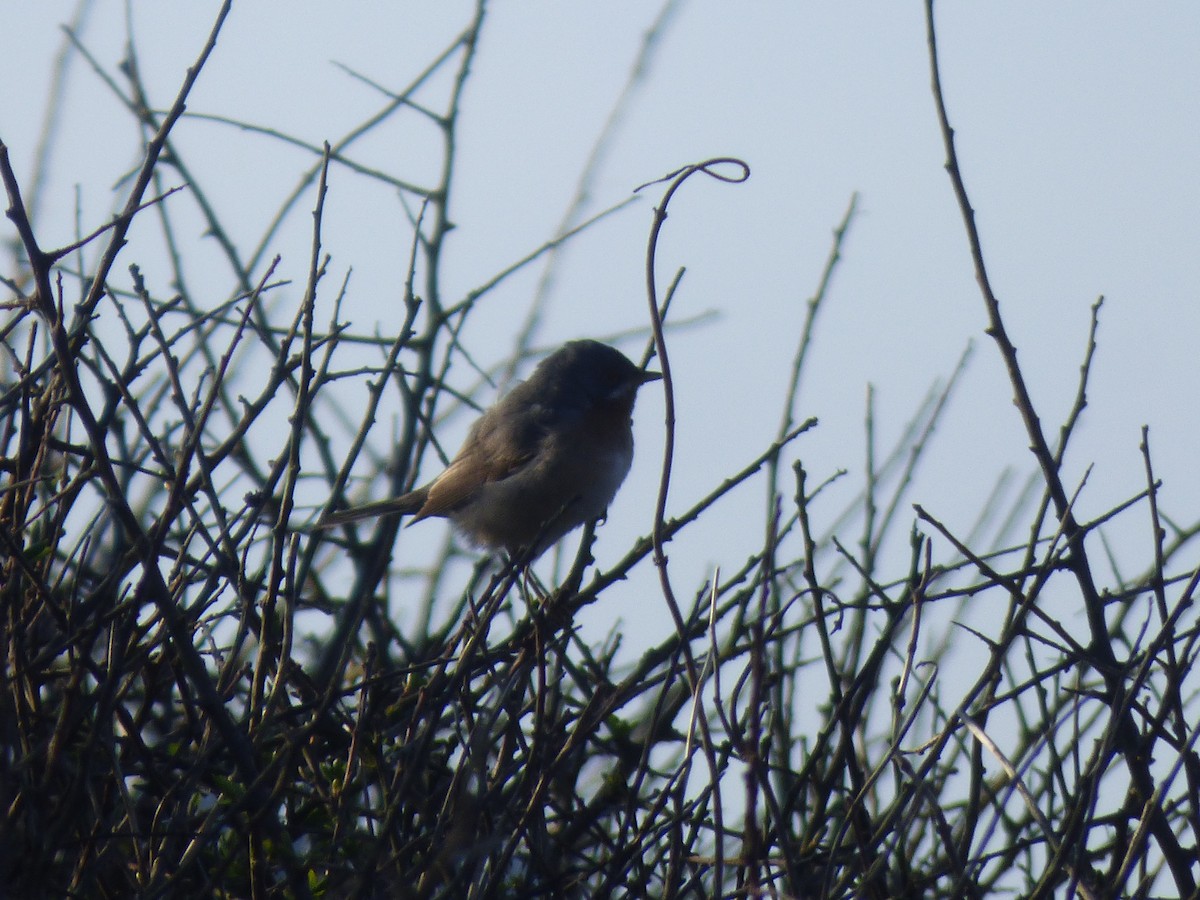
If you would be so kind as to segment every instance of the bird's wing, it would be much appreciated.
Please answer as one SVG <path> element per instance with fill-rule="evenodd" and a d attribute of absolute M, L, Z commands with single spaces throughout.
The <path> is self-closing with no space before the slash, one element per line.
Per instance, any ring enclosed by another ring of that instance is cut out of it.
<path fill-rule="evenodd" d="M 413 521 L 430 517 L 450 515 L 472 499 L 483 485 L 508 478 L 519 472 L 537 457 L 547 432 L 547 414 L 535 404 L 515 410 L 510 406 L 501 405 L 488 411 L 476 424 L 462 449 L 443 473 L 428 487 L 428 497 Z"/>

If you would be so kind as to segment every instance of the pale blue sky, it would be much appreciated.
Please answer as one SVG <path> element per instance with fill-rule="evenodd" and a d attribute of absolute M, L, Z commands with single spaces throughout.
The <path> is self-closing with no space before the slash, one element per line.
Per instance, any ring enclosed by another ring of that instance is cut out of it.
<path fill-rule="evenodd" d="M 688 266 L 679 313 L 718 310 L 720 320 L 672 339 L 679 403 L 679 443 L 671 509 L 681 509 L 761 450 L 774 433 L 799 323 L 850 194 L 860 191 L 860 207 L 818 333 L 799 416 L 819 415 L 822 427 L 796 446 L 816 479 L 842 467 L 861 473 L 866 384 L 876 385 L 881 443 L 896 435 L 932 380 L 949 372 L 969 340 L 977 341 L 975 357 L 912 497 L 964 532 L 1004 466 L 1033 466 L 998 355 L 982 333 L 985 319 L 948 179 L 931 97 L 922 3 L 698 2 L 683 4 L 611 148 L 593 191 L 593 210 L 620 201 L 637 185 L 709 155 L 740 155 L 754 172 L 742 187 L 695 182 L 680 196 L 667 227 L 661 270 Z M 1068 461 L 1069 482 L 1096 464 L 1079 506 L 1085 519 L 1142 489 L 1139 427 L 1150 424 L 1164 512 L 1190 523 L 1200 506 L 1196 473 L 1200 253 L 1200 4 L 945 2 L 938 9 L 944 84 L 991 275 L 1045 425 L 1053 434 L 1073 399 L 1092 303 L 1105 294 L 1090 405 Z M 460 295 L 549 238 L 658 5 L 644 1 L 491 3 L 466 99 L 445 291 Z M 316 144 L 338 137 L 378 106 L 378 96 L 331 64 L 338 61 L 391 88 L 402 87 L 467 22 L 470 4 L 277 2 L 238 3 L 188 108 L 272 126 Z M 653 193 L 579 241 L 565 254 L 540 344 L 627 329 L 645 322 L 642 266 Z M 76 184 L 87 224 L 102 222 L 115 202 L 113 188 L 136 161 L 129 118 L 77 59 L 40 233 L 51 247 L 72 239 Z M 325 238 L 337 275 L 354 268 L 345 314 L 361 332 L 395 327 L 398 258 L 407 252 L 406 222 L 392 192 L 335 168 Z M 175 132 L 205 185 L 244 242 L 256 236 L 308 157 L 269 140 L 192 119 Z M 5 1 L 0 132 L 20 176 L 29 171 L 52 60 L 74 3 Z M 216 2 L 132 4 L 142 66 L 158 107 L 168 104 L 209 29 Z M 672 553 L 683 586 L 697 583 L 712 563 L 733 567 L 761 541 L 757 527 L 730 528 L 730 522 L 759 522 L 762 493 L 755 487 L 684 538 Z M 638 461 L 607 526 L 622 540 L 649 527 L 658 468 L 662 399 L 647 393 L 637 414 Z M 412 115 L 375 134 L 355 151 L 357 159 L 428 182 L 433 130 Z M 466 343 L 501 350 L 539 274 L 532 270 L 497 291 L 463 336 Z M 123 52 L 123 5 L 102 0 L 83 35 L 85 43 L 110 67 Z M 308 218 L 301 214 L 278 240 L 283 274 L 302 283 L 308 262 Z M 1149 559 L 1145 513 L 1134 512 L 1120 542 L 1130 562 Z M 645 595 L 616 589 L 599 623 L 637 616 Z M 858 477 L 836 488 L 827 513 L 853 496 Z M 169 273 L 138 252 L 148 278 L 164 283 Z M 196 232 L 196 262 L 216 251 Z"/>

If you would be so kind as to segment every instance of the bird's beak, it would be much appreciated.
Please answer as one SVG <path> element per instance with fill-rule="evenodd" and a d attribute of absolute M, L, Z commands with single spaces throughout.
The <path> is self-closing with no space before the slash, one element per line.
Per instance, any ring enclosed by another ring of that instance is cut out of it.
<path fill-rule="evenodd" d="M 659 380 L 663 377 L 661 372 L 651 371 L 644 371 L 640 373 L 639 386 L 650 382 Z"/>

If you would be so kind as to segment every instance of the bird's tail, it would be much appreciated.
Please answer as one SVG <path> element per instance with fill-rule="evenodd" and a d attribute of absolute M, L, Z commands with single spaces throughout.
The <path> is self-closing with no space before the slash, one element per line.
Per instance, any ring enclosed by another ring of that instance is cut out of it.
<path fill-rule="evenodd" d="M 377 501 L 343 510 L 326 513 L 316 525 L 317 529 L 322 530 L 362 520 L 390 515 L 406 515 L 418 512 L 425 503 L 428 493 L 427 488 L 421 488 L 398 497 Z"/>

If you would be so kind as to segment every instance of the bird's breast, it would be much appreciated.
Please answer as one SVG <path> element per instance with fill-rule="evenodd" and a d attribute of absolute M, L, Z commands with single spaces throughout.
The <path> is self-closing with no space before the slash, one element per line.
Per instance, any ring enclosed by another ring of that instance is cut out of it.
<path fill-rule="evenodd" d="M 594 518 L 604 513 L 629 471 L 633 455 L 633 438 L 628 409 L 601 409 L 592 412 L 573 432 L 559 452 L 565 481 L 570 481 L 574 486 L 584 519 Z"/>
<path fill-rule="evenodd" d="M 482 484 L 469 501 L 455 509 L 452 517 L 459 530 L 477 544 L 514 549 L 535 546 L 535 556 L 571 530 L 604 514 L 630 468 L 634 449 L 630 418 L 631 404 L 610 404 L 562 417 L 546 428 L 528 460 L 506 477 Z"/>

